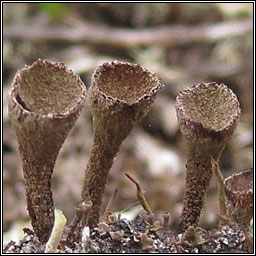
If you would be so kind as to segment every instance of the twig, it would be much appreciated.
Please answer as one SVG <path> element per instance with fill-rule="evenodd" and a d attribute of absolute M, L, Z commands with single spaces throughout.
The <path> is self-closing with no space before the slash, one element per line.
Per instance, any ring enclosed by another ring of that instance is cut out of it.
<path fill-rule="evenodd" d="M 108 203 L 103 214 L 102 219 L 102 220 L 106 222 L 107 220 L 108 222 L 108 218 L 112 211 L 113 205 L 116 199 L 118 191 L 116 188 L 115 190 L 111 197 L 110 198 Z"/>
<path fill-rule="evenodd" d="M 227 200 L 225 190 L 224 179 L 221 172 L 219 168 L 218 162 L 212 157 L 211 156 L 211 160 L 213 168 L 214 174 L 216 178 L 218 185 L 219 202 L 220 212 L 220 216 L 225 216 L 227 215 L 226 202 Z M 220 220 L 220 225 L 224 224 L 222 222 L 224 221 Z"/>
<path fill-rule="evenodd" d="M 66 219 L 62 211 L 55 209 L 55 220 L 51 235 L 46 245 L 45 253 L 56 253 L 57 251 L 57 247 L 60 241 L 66 223 Z"/>
<path fill-rule="evenodd" d="M 230 218 L 225 215 L 217 214 L 217 217 L 222 220 L 221 221 L 224 225 L 224 223 L 227 224 L 232 225 Z"/>
<path fill-rule="evenodd" d="M 150 216 L 153 215 L 154 215 L 146 200 L 144 196 L 145 191 L 143 191 L 143 189 L 140 183 L 133 177 L 130 174 L 126 173 L 125 174 L 127 177 L 129 179 L 136 185 L 137 189 L 137 197 L 144 209 Z"/>
<path fill-rule="evenodd" d="M 102 45 L 114 45 L 120 47 L 128 47 L 144 45 L 170 45 L 185 44 L 204 41 L 215 41 L 226 38 L 241 36 L 253 30 L 253 19 L 246 19 L 241 21 L 233 22 L 218 23 L 211 25 L 185 26 L 181 25 L 171 26 L 160 26 L 155 28 L 137 29 L 114 29 L 102 26 L 90 24 L 89 22 L 83 23 L 80 20 L 78 28 L 60 27 L 48 27 L 50 28 L 15 26 L 3 26 L 3 37 L 6 39 L 17 39 L 37 41 L 61 40 L 75 43 L 79 42 Z"/>
<path fill-rule="evenodd" d="M 165 233 L 165 231 L 170 231 L 170 213 L 164 213 L 163 216 L 163 222 L 162 229 Z"/>
<path fill-rule="evenodd" d="M 249 253 L 253 253 L 253 240 L 249 232 L 248 231 L 244 231 L 246 239 L 246 242 L 248 247 L 248 251 Z"/>
<path fill-rule="evenodd" d="M 141 202 L 137 201 L 133 203 L 132 203 L 119 212 L 120 213 L 122 213 L 126 211 L 131 208 L 131 207 L 136 206 Z"/>
<path fill-rule="evenodd" d="M 182 249 L 178 244 L 174 243 L 175 248 L 177 253 L 182 254 L 183 254 L 183 250 Z"/>

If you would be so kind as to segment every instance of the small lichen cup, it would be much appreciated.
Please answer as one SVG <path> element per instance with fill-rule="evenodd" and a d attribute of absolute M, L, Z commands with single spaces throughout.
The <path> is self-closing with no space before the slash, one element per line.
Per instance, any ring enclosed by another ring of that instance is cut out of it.
<path fill-rule="evenodd" d="M 89 102 L 93 119 L 94 140 L 85 174 L 81 196 L 83 201 L 92 201 L 93 205 L 87 221 L 90 226 L 95 226 L 99 220 L 100 206 L 102 202 L 102 198 L 109 171 L 113 163 L 113 160 L 117 153 L 122 142 L 127 136 L 131 130 L 149 111 L 155 99 L 158 92 L 162 85 L 157 76 L 139 65 L 116 61 L 104 63 L 96 69 L 92 76 L 91 82 L 91 86 L 88 93 Z"/>
<path fill-rule="evenodd" d="M 235 221 L 239 227 L 247 231 L 249 230 L 250 222 L 253 215 L 253 168 L 248 169 L 232 175 L 226 178 L 224 182 L 224 186 L 227 199 L 227 214 L 231 219 L 231 221 Z"/>
<path fill-rule="evenodd" d="M 23 172 L 25 181 L 25 187 L 28 213 L 31 219 L 33 228 L 36 234 L 42 242 L 46 242 L 49 238 L 54 222 L 54 203 L 52 198 L 51 183 L 51 178 L 56 159 L 61 148 L 69 132 L 75 123 L 84 105 L 86 94 L 86 89 L 80 78 L 73 71 L 68 69 L 64 63 L 55 63 L 48 60 L 39 60 L 30 65 L 16 72 L 8 98 L 8 106 L 9 114 L 19 145 L 19 152 L 21 156 Z"/>
<path fill-rule="evenodd" d="M 235 94 L 225 85 L 212 82 L 210 83 L 201 83 L 187 88 L 180 92 L 176 99 L 176 110 L 181 132 L 186 139 L 188 148 L 187 155 L 186 189 L 184 199 L 184 206 L 182 212 L 180 224 L 180 230 L 184 231 L 190 226 L 197 226 L 204 202 L 206 191 L 212 177 L 213 173 L 211 158 L 217 161 L 236 128 L 240 115 L 240 109 L 238 100 Z"/>

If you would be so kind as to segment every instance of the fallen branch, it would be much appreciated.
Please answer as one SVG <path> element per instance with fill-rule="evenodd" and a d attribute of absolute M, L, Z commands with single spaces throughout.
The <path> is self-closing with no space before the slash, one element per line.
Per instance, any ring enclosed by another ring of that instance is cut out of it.
<path fill-rule="evenodd" d="M 115 45 L 119 47 L 127 47 L 145 45 L 143 46 L 154 45 L 164 45 L 185 44 L 204 41 L 216 41 L 222 39 L 238 36 L 242 36 L 247 33 L 253 31 L 253 20 L 251 19 L 244 20 L 233 22 L 225 22 L 208 25 L 186 26 L 182 25 L 164 26 L 160 26 L 151 28 L 135 29 L 113 29 L 108 27 L 86 23 L 79 22 L 79 26 L 75 28 L 63 27 L 56 27 L 46 28 L 29 26 L 15 26 L 7 25 L 3 27 L 3 35 L 4 39 L 15 39 L 37 41 L 53 40 L 54 41 L 65 41 L 73 43 L 81 42 L 85 43 L 103 45 Z"/>

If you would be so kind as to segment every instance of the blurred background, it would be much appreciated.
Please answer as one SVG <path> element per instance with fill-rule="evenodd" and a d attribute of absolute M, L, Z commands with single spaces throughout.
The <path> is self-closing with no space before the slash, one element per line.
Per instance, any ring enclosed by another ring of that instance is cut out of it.
<path fill-rule="evenodd" d="M 220 167 L 224 177 L 253 166 L 253 3 L 3 3 L 3 10 L 3 227 L 7 240 L 15 239 L 24 226 L 28 226 L 29 219 L 26 209 L 23 178 L 17 143 L 8 115 L 7 96 L 15 73 L 26 64 L 30 65 L 39 58 L 63 62 L 80 75 L 85 84 L 89 88 L 91 75 L 95 68 L 105 61 L 120 60 L 139 64 L 157 74 L 165 85 L 148 115 L 131 133 L 122 145 L 111 170 L 102 205 L 103 210 L 114 190 L 118 188 L 118 195 L 113 210 L 117 212 L 124 211 L 130 219 L 136 217 L 139 208 L 133 205 L 137 201 L 135 186 L 123 175 L 126 171 L 138 179 L 146 192 L 145 196 L 158 220 L 162 221 L 163 213 L 170 212 L 172 229 L 176 231 L 182 208 L 182 201 L 185 189 L 186 159 L 186 143 L 180 133 L 175 111 L 175 99 L 180 90 L 195 83 L 213 81 L 225 84 L 232 89 L 240 101 L 242 112 L 240 122 L 232 139 L 221 156 Z M 52 181 L 53 192 L 56 208 L 62 210 L 69 221 L 72 219 L 76 205 L 80 199 L 82 180 L 93 139 L 90 110 L 87 105 L 63 146 L 56 163 Z M 217 227 L 217 215 L 219 211 L 216 182 L 213 177 L 207 196 L 200 222 L 201 226 L 207 229 Z"/>

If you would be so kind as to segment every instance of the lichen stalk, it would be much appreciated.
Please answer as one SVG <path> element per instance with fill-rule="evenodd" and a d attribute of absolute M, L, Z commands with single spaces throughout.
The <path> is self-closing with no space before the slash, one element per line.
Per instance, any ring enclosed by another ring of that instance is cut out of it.
<path fill-rule="evenodd" d="M 114 157 L 115 157 L 119 147 L 115 147 L 111 146 L 110 142 L 111 140 L 106 137 L 97 136 L 97 134 L 95 134 L 94 142 L 91 150 L 83 183 L 82 196 L 83 200 L 92 200 L 93 206 L 91 207 L 91 211 L 87 219 L 87 223 L 91 226 L 97 223 L 99 218 L 100 208 L 102 201 L 102 196 L 104 192 L 105 186 L 107 182 L 107 178 L 109 170 L 112 166 Z M 81 219 L 84 220 L 84 218 Z"/>
<path fill-rule="evenodd" d="M 187 160 L 186 189 L 184 199 L 184 205 L 181 216 L 180 227 L 181 231 L 185 231 L 190 226 L 197 226 L 204 203 L 206 192 L 213 174 L 212 157 L 218 163 L 219 158 L 227 143 L 230 139 L 237 125 L 240 114 L 240 109 L 238 100 L 234 93 L 223 84 L 219 84 L 213 83 L 202 83 L 183 90 L 177 97 L 176 102 L 176 110 L 181 132 L 187 140 Z"/>
<path fill-rule="evenodd" d="M 86 96 L 85 86 L 78 76 L 76 75 L 62 63 L 56 63 L 46 60 L 39 60 L 30 65 L 18 71 L 13 81 L 11 90 L 9 94 L 8 101 L 9 116 L 17 138 L 19 147 L 25 184 L 27 207 L 34 231 L 42 242 L 46 242 L 49 238 L 54 222 L 54 203 L 52 198 L 51 183 L 51 178 L 56 159 L 64 141 L 79 115 L 83 107 Z"/>
<path fill-rule="evenodd" d="M 104 63 L 96 69 L 92 77 L 91 86 L 89 90 L 89 99 L 93 120 L 94 140 L 86 170 L 81 195 L 83 201 L 91 200 L 93 204 L 92 210 L 89 217 L 88 222 L 90 226 L 95 226 L 99 219 L 99 213 L 105 186 L 110 168 L 122 142 L 127 136 L 135 125 L 147 114 L 153 103 L 159 90 L 163 86 L 156 76 L 139 65 L 122 62 L 114 61 L 109 63 Z"/>
<path fill-rule="evenodd" d="M 202 158 L 202 155 L 189 152 L 188 155 L 186 179 L 186 190 L 183 201 L 184 205 L 181 218 L 181 223 L 180 225 L 183 231 L 184 230 L 193 225 L 196 226 L 199 220 L 200 215 L 203 207 L 206 191 L 209 185 L 210 181 L 212 177 L 212 169 L 207 157 Z M 204 172 L 204 175 L 201 174 Z"/>

